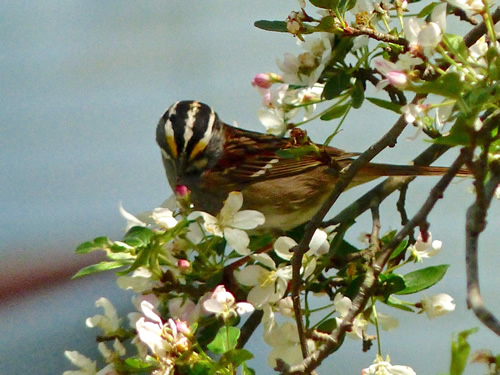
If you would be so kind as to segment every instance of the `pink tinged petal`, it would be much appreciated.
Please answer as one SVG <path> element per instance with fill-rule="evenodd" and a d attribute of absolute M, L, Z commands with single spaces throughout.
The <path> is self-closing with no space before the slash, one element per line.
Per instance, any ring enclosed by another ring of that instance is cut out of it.
<path fill-rule="evenodd" d="M 407 86 L 408 80 L 406 74 L 402 72 L 398 71 L 392 71 L 387 74 L 387 78 L 390 84 L 395 87 L 399 89 L 403 89 Z"/>
<path fill-rule="evenodd" d="M 135 327 L 138 333 L 139 339 L 144 343 L 149 346 L 154 353 L 159 355 L 161 354 L 165 355 L 165 345 L 164 341 L 161 336 L 162 332 L 162 327 L 155 323 L 147 322 L 144 318 L 140 318 L 137 322 Z"/>
<path fill-rule="evenodd" d="M 224 231 L 224 236 L 229 246 L 231 246 L 237 252 L 242 255 L 247 255 L 251 253 L 248 247 L 250 240 L 246 232 L 239 229 L 225 228 Z"/>
<path fill-rule="evenodd" d="M 275 253 L 281 258 L 286 260 L 290 260 L 293 254 L 290 250 L 295 246 L 298 244 L 290 237 L 282 236 L 275 241 L 274 246 Z"/>
<path fill-rule="evenodd" d="M 236 213 L 233 217 L 233 219 L 230 225 L 231 227 L 244 230 L 253 229 L 260 225 L 264 224 L 265 218 L 263 214 L 258 211 L 252 210 L 245 210 Z"/>
<path fill-rule="evenodd" d="M 273 83 L 272 79 L 268 73 L 259 73 L 253 78 L 252 82 L 251 82 L 253 86 L 256 86 L 262 88 L 270 88 Z"/>
<path fill-rule="evenodd" d="M 395 64 L 389 61 L 382 58 L 380 58 L 374 60 L 374 65 L 377 70 L 385 76 L 390 72 L 392 71 L 397 70 L 397 68 Z"/>
<path fill-rule="evenodd" d="M 237 281 L 242 284 L 248 286 L 252 286 L 259 285 L 259 280 L 262 273 L 269 272 L 264 268 L 260 266 L 256 265 L 249 265 L 235 274 Z"/>

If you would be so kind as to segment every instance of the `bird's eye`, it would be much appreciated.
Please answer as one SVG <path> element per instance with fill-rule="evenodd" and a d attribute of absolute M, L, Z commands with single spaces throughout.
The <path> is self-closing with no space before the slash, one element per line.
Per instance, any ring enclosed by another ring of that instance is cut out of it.
<path fill-rule="evenodd" d="M 186 169 L 186 174 L 196 173 L 205 169 L 208 163 L 208 159 L 206 157 L 202 157 L 196 159 L 192 161 Z"/>

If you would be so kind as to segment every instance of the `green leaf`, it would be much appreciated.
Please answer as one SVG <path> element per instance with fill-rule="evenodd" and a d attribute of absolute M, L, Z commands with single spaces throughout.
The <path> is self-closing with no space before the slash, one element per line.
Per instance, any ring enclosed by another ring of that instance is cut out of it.
<path fill-rule="evenodd" d="M 240 331 L 237 327 L 233 327 L 229 326 L 227 327 L 225 326 L 220 328 L 215 337 L 213 341 L 206 346 L 211 351 L 216 354 L 222 354 L 227 352 L 235 348 L 237 344 L 237 341 L 240 335 Z"/>
<path fill-rule="evenodd" d="M 315 27 L 315 31 L 322 31 L 331 32 L 334 28 L 336 21 L 336 19 L 332 16 L 326 16 L 321 19 L 319 24 Z"/>
<path fill-rule="evenodd" d="M 408 304 L 392 295 L 383 302 L 385 303 L 389 306 L 402 310 L 410 312 L 414 312 L 414 311 Z"/>
<path fill-rule="evenodd" d="M 445 41 L 453 51 L 459 54 L 462 58 L 466 60 L 468 56 L 468 50 L 463 39 L 463 37 L 457 34 L 445 34 Z"/>
<path fill-rule="evenodd" d="M 388 101 L 376 98 L 370 97 L 366 97 L 367 100 L 373 104 L 384 109 L 390 110 L 399 114 L 401 114 L 401 105 Z"/>
<path fill-rule="evenodd" d="M 352 101 L 352 107 L 356 109 L 360 108 L 364 100 L 364 90 L 363 83 L 361 80 L 357 79 L 354 84 L 351 97 Z"/>
<path fill-rule="evenodd" d="M 337 97 L 346 89 L 347 89 L 350 84 L 350 76 L 344 71 L 337 71 L 333 76 L 328 79 L 323 90 L 322 94 L 325 99 L 329 100 L 333 99 Z"/>
<path fill-rule="evenodd" d="M 279 150 L 276 151 L 276 155 L 280 157 L 280 158 L 289 159 L 300 159 L 301 157 L 309 155 L 313 153 L 317 153 L 319 151 L 318 150 L 317 146 L 313 145 L 305 145 L 303 146 L 297 147 Z"/>
<path fill-rule="evenodd" d="M 334 9 L 336 6 L 338 2 L 338 0 L 310 0 L 310 3 L 315 6 L 319 8 L 328 9 Z"/>
<path fill-rule="evenodd" d="M 417 18 L 423 18 L 427 16 L 431 13 L 435 6 L 439 4 L 440 3 L 432 3 L 426 6 L 418 13 Z"/>
<path fill-rule="evenodd" d="M 387 274 L 381 274 L 379 277 L 378 294 L 383 295 L 387 300 L 390 295 L 401 291 L 405 289 L 405 280 L 402 275 L 397 274 L 393 273 Z"/>
<path fill-rule="evenodd" d="M 277 21 L 259 20 L 254 23 L 254 26 L 260 29 L 268 31 L 279 32 L 288 32 L 287 27 L 287 23 L 284 21 Z"/>
<path fill-rule="evenodd" d="M 327 121 L 342 117 L 349 109 L 352 106 L 349 102 L 348 104 L 340 105 L 335 105 L 324 113 L 324 114 L 320 116 L 321 121 L 322 120 Z"/>
<path fill-rule="evenodd" d="M 131 357 L 126 359 L 122 362 L 116 361 L 115 365 L 119 371 L 130 373 L 141 373 L 150 372 L 156 369 L 158 367 L 149 363 L 145 362 L 138 358 Z"/>
<path fill-rule="evenodd" d="M 245 363 L 243 363 L 242 368 L 242 375 L 255 375 L 255 371 L 247 366 Z"/>
<path fill-rule="evenodd" d="M 421 269 L 404 275 L 404 280 L 406 287 L 402 290 L 395 294 L 401 295 L 412 294 L 426 289 L 432 286 L 441 280 L 445 274 L 449 266 L 450 265 L 440 265 L 438 266 L 433 266 Z"/>
<path fill-rule="evenodd" d="M 433 81 L 425 82 L 420 85 L 410 85 L 407 89 L 417 93 L 426 94 L 433 94 L 440 95 L 446 97 L 458 99 L 462 96 L 464 88 L 465 83 L 461 81 L 460 77 L 458 73 L 446 73 L 437 79 Z"/>
<path fill-rule="evenodd" d="M 331 318 L 324 321 L 317 327 L 317 330 L 326 333 L 330 333 L 335 329 L 337 328 L 337 322 L 335 318 Z"/>
<path fill-rule="evenodd" d="M 451 355 L 452 357 L 450 367 L 450 375 L 461 375 L 465 368 L 470 351 L 470 346 L 467 341 L 467 337 L 472 334 L 478 331 L 477 327 L 472 329 L 460 332 L 457 338 L 457 340 L 452 342 L 451 347 Z"/>
<path fill-rule="evenodd" d="M 139 226 L 135 226 L 130 229 L 124 236 L 123 242 L 133 247 L 143 247 L 149 244 L 151 239 L 154 235 L 153 231 L 148 228 Z"/>
<path fill-rule="evenodd" d="M 123 261 L 102 261 L 102 262 L 92 265 L 85 267 L 80 270 L 72 277 L 73 279 L 85 276 L 92 274 L 109 270 L 114 269 L 121 267 L 125 265 Z"/>
<path fill-rule="evenodd" d="M 405 238 L 398 246 L 395 250 L 391 255 L 390 258 L 391 260 L 394 259 L 403 252 L 406 248 L 408 244 L 408 239 Z"/>
<path fill-rule="evenodd" d="M 96 250 L 106 249 L 110 247 L 112 244 L 108 237 L 98 237 L 91 241 L 85 242 L 79 245 L 76 249 L 76 253 L 81 254 L 89 253 L 90 252 Z"/>
<path fill-rule="evenodd" d="M 254 356 L 252 353 L 245 349 L 232 349 L 223 354 L 221 361 L 226 361 L 233 364 L 233 365 L 237 367 L 241 364 L 248 360 L 252 359 Z"/>

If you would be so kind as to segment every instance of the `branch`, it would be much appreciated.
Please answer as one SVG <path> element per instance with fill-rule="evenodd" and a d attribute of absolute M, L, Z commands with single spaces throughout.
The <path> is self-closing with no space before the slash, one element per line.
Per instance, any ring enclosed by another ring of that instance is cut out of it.
<path fill-rule="evenodd" d="M 373 201 L 377 201 L 381 202 L 396 190 L 401 188 L 413 180 L 416 176 L 409 176 L 405 177 L 390 177 L 366 193 L 335 216 L 321 225 L 324 227 L 345 222 L 350 222 L 367 210 L 369 209 Z M 437 159 L 449 149 L 449 146 L 433 144 L 429 147 L 416 158 L 412 161 L 414 165 L 429 165 Z"/>
<path fill-rule="evenodd" d="M 476 43 L 482 36 L 486 34 L 487 30 L 484 21 L 477 26 L 472 29 L 464 37 L 464 41 L 466 46 L 469 47 Z M 497 7 L 497 8 L 494 13 L 492 13 L 493 22 L 496 23 L 500 20 L 500 7 Z"/>
<path fill-rule="evenodd" d="M 471 163 L 471 169 L 475 175 L 476 201 L 468 208 L 466 216 L 466 261 L 467 283 L 467 299 L 468 307 L 471 308 L 480 321 L 498 335 L 500 335 L 500 323 L 496 317 L 486 308 L 480 292 L 478 260 L 478 249 L 479 235 L 483 232 L 486 227 L 486 217 L 491 201 L 500 182 L 500 162 L 497 160 L 491 162 L 488 169 L 488 144 L 486 144 L 483 152 L 477 162 L 477 167 Z M 477 135 L 485 136 L 499 126 L 500 114 L 500 110 L 496 110 L 484 119 L 483 127 L 479 131 Z M 491 172 L 489 178 L 486 180 L 487 171 Z"/>
<path fill-rule="evenodd" d="M 358 28 L 354 28 L 348 25 L 344 30 L 345 34 L 351 36 L 355 36 L 366 35 L 373 39 L 389 43 L 400 45 L 406 48 L 410 45 L 407 39 L 389 34 L 383 33 L 368 27 L 364 26 L 359 26 Z"/>
<path fill-rule="evenodd" d="M 459 156 L 450 167 L 446 173 L 432 189 L 425 203 L 415 215 L 395 236 L 382 250 L 380 255 L 371 268 L 367 271 L 364 281 L 352 303 L 352 307 L 344 318 L 340 325 L 334 330 L 330 336 L 330 340 L 325 340 L 325 344 L 318 350 L 306 358 L 303 363 L 289 368 L 285 368 L 282 374 L 287 375 L 297 375 L 307 373 L 318 367 L 321 363 L 328 355 L 337 350 L 346 333 L 351 327 L 355 317 L 362 312 L 374 291 L 379 276 L 382 270 L 389 260 L 392 253 L 406 236 L 413 231 L 416 226 L 425 221 L 427 216 L 431 211 L 438 200 L 442 198 L 444 192 L 466 160 L 470 158 L 471 150 L 463 149 Z"/>
<path fill-rule="evenodd" d="M 321 223 L 324 217 L 343 191 L 348 187 L 350 183 L 363 166 L 365 165 L 384 149 L 396 143 L 397 139 L 407 125 L 403 115 L 402 114 L 391 129 L 378 141 L 374 144 L 349 165 L 345 171 L 341 171 L 341 175 L 332 191 L 322 206 L 319 210 L 306 226 L 304 234 L 300 242 L 293 250 L 294 255 L 291 260 L 292 266 L 292 298 L 294 310 L 301 347 L 304 358 L 308 356 L 305 335 L 305 330 L 303 324 L 301 307 L 300 302 L 300 290 L 301 286 L 300 269 L 302 265 L 302 260 L 314 233 Z M 420 97 L 416 96 L 413 101 L 415 103 Z"/>

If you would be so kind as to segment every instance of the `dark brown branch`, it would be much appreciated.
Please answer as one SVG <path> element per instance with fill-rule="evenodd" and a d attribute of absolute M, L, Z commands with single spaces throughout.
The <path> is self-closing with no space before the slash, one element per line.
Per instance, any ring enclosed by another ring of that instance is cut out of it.
<path fill-rule="evenodd" d="M 486 24 L 483 22 L 478 25 L 478 26 L 474 27 L 471 31 L 464 36 L 464 41 L 467 47 L 469 47 L 476 43 L 481 37 L 487 33 Z M 500 7 L 496 7 L 498 8 L 492 14 L 493 22 L 496 23 L 500 20 Z"/>
<path fill-rule="evenodd" d="M 405 237 L 419 225 L 424 222 L 438 200 L 442 198 L 444 192 L 467 158 L 468 160 L 471 154 L 469 150 L 463 149 L 459 156 L 450 167 L 446 173 L 432 189 L 425 203 L 415 215 L 395 236 L 382 250 L 378 258 L 367 272 L 362 285 L 359 291 L 353 301 L 352 307 L 344 318 L 341 324 L 332 332 L 331 337 L 320 349 L 313 353 L 304 360 L 302 364 L 287 368 L 282 373 L 288 375 L 297 375 L 307 373 L 318 367 L 324 359 L 338 348 L 347 331 L 349 330 L 356 316 L 362 312 L 374 291 L 376 286 L 378 277 L 382 270 L 389 260 L 391 255 Z"/>
<path fill-rule="evenodd" d="M 237 349 L 243 348 L 248 341 L 255 330 L 260 324 L 262 319 L 263 314 L 263 310 L 255 310 L 245 322 L 241 329 L 241 333 L 237 345 Z"/>

